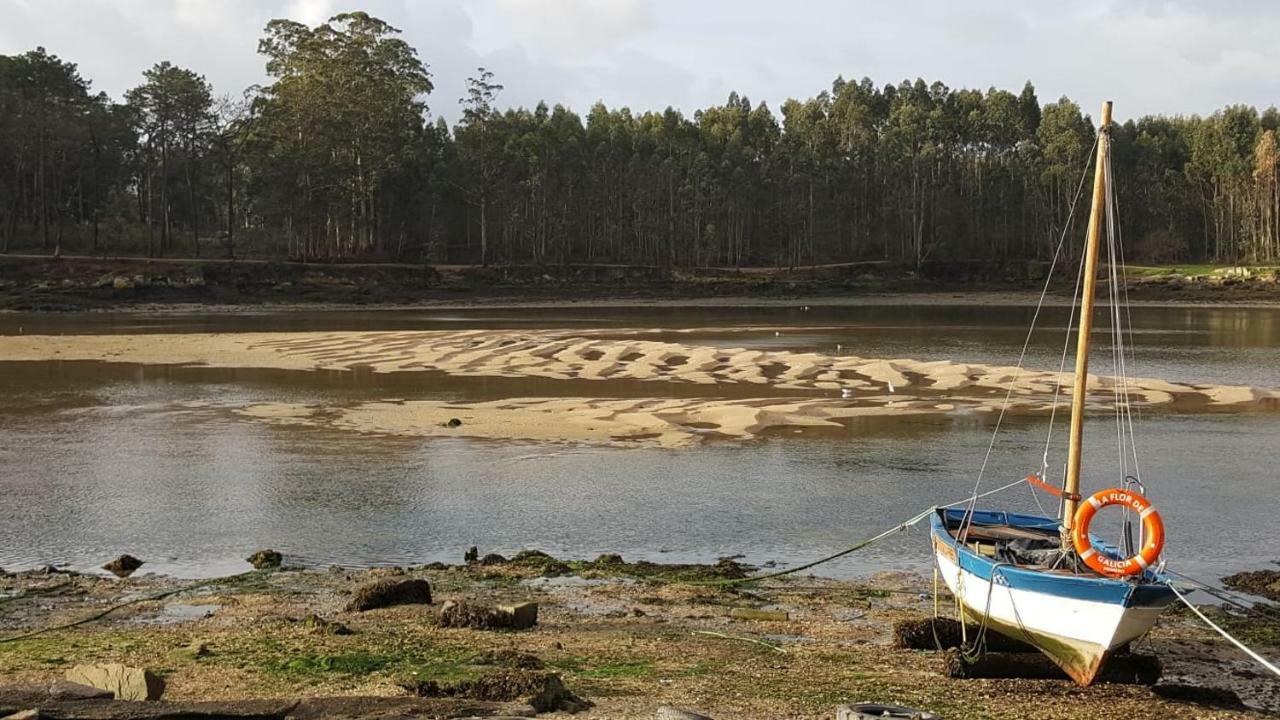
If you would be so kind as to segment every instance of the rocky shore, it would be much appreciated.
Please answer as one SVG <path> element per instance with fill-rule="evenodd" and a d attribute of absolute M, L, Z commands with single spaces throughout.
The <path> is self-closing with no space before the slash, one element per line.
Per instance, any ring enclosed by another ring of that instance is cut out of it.
<path fill-rule="evenodd" d="M 729 558 L 712 565 L 631 564 L 615 554 L 578 562 L 527 550 L 511 558 L 473 553 L 465 564 L 373 569 L 290 569 L 290 558 L 231 578 L 193 583 L 138 573 L 124 579 L 45 570 L 0 576 L 0 714 L 70 718 L 506 717 L 689 718 L 688 710 L 714 718 L 831 718 L 844 703 L 870 702 L 918 707 L 944 718 L 1256 718 L 1280 710 L 1280 683 L 1263 675 L 1184 612 L 1170 611 L 1134 652 L 1158 659 L 1158 672 L 1084 689 L 1035 667 L 1038 656 L 992 647 L 1033 669 L 1015 677 L 955 678 L 954 653 L 919 648 L 934 604 L 928 578 L 889 572 L 859 582 L 795 576 L 731 585 L 752 572 Z M 1275 655 L 1280 643 L 1275 620 L 1212 608 L 1210 612 L 1263 652 Z M 101 698 L 104 685 L 128 701 Z M 100 615 L 91 622 L 45 631 Z M 944 614 L 952 600 L 939 597 Z M 941 642 L 954 644 L 944 627 Z"/>
<path fill-rule="evenodd" d="M 461 303 L 564 302 L 742 300 L 865 298 L 904 293 L 947 295 L 1040 293 L 1049 264 L 1041 262 L 973 260 L 927 262 L 920 266 L 873 261 L 798 268 L 678 268 L 612 265 L 481 266 L 440 266 L 406 263 L 309 263 L 252 259 L 127 258 L 0 255 L 0 310 L 71 311 L 167 306 L 414 306 Z M 1132 269 L 1125 282 L 1130 302 L 1238 303 L 1280 303 L 1280 275 L 1275 267 L 1170 267 Z M 1074 278 L 1059 277 L 1049 290 L 1061 302 L 1070 302 Z"/>

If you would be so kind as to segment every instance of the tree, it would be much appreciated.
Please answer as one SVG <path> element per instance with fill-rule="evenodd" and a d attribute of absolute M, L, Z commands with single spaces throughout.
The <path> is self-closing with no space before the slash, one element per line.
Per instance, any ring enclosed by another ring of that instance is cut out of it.
<path fill-rule="evenodd" d="M 407 150 L 423 132 L 426 96 L 433 88 L 426 66 L 417 58 L 416 51 L 395 36 L 401 31 L 364 12 L 343 13 L 312 29 L 290 20 L 272 20 L 258 49 L 268 59 L 267 71 L 276 81 L 260 90 L 254 100 L 250 147 L 251 185 L 261 191 L 266 184 L 283 183 L 283 193 L 262 193 L 272 200 L 260 204 L 260 211 L 282 222 L 297 239 L 294 253 L 309 258 L 323 253 L 333 257 L 369 252 L 385 252 L 387 237 L 377 214 L 386 178 L 409 162 Z"/>
<path fill-rule="evenodd" d="M 199 161 L 211 131 L 212 119 L 212 90 L 205 77 L 164 60 L 143 73 L 145 83 L 126 92 L 126 100 L 132 108 L 138 124 L 136 130 L 149 150 L 144 157 L 151 161 L 139 169 L 147 176 L 139 179 L 139 188 L 147 188 L 148 198 L 145 208 L 151 208 L 150 190 L 158 173 L 160 236 L 158 251 L 163 254 L 172 247 L 173 204 L 170 187 L 175 150 L 181 158 L 187 193 L 186 220 L 191 233 L 195 254 L 199 256 L 199 206 L 197 200 L 196 180 Z M 149 209 L 144 211 L 149 222 L 155 213 Z"/>
<path fill-rule="evenodd" d="M 427 122 L 431 74 L 397 29 L 363 12 L 341 14 L 313 27 L 285 19 L 268 22 L 259 46 L 271 81 L 236 100 L 213 101 L 212 89 L 199 73 L 162 62 L 149 69 L 121 106 L 91 88 L 76 66 L 40 49 L 0 58 L 0 248 L 138 252 L 201 253 L 201 228 L 218 227 L 228 256 L 292 257 L 310 260 L 395 259 L 460 263 L 612 263 L 674 268 L 884 261 L 921 267 L 968 262 L 1040 260 L 1052 255 L 1060 238 L 1083 233 L 1083 207 L 1071 208 L 1091 158 L 1096 128 L 1077 103 L 1066 97 L 1042 106 L 1035 88 L 953 88 L 920 77 L 889 85 L 837 77 L 827 89 L 783 102 L 779 114 L 734 92 L 720 103 L 686 112 L 594 105 L 581 114 L 563 106 L 499 107 L 503 88 L 483 66 L 469 79 L 458 123 Z M 1143 117 L 1113 127 L 1115 178 L 1131 259 L 1153 261 L 1273 262 L 1280 257 L 1280 111 L 1233 105 L 1208 116 Z M 174 233 L 186 229 L 193 243 L 175 243 Z"/>
<path fill-rule="evenodd" d="M 489 127 L 495 119 L 494 103 L 503 86 L 493 81 L 494 74 L 483 67 L 478 67 L 476 76 L 467 79 L 467 96 L 458 101 L 463 107 L 463 118 L 456 131 L 462 175 L 466 180 L 467 194 L 479 208 L 480 265 L 488 265 L 488 205 L 497 172 L 497 165 L 494 144 L 488 139 Z"/>
<path fill-rule="evenodd" d="M 121 157 L 133 140 L 121 123 L 122 113 L 103 95 L 90 95 L 90 84 L 80 76 L 76 66 L 38 48 L 22 55 L 0 58 L 0 185 L 4 192 L 0 208 L 0 249 L 7 251 L 23 227 L 35 229 L 41 249 L 61 253 L 68 221 L 75 221 L 77 228 L 86 221 L 92 224 L 95 250 L 99 215 L 118 186 Z"/>

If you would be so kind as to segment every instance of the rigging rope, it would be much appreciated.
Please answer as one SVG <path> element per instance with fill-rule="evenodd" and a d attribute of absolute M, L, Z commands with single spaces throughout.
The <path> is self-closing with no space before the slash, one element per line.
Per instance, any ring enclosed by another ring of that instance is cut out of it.
<path fill-rule="evenodd" d="M 971 524 L 979 489 L 1010 401 L 1012 393 L 1021 374 L 1023 363 L 1050 285 L 1062 250 L 1065 244 L 1088 174 L 1088 162 L 1086 164 L 1069 208 L 1069 212 L 1053 256 L 1026 336 L 1021 350 L 1014 374 L 1010 381 L 987 449 L 973 488 L 968 507 L 956 538 L 961 542 L 965 541 Z M 1090 155 L 1097 146 L 1098 140 L 1096 136 Z"/>

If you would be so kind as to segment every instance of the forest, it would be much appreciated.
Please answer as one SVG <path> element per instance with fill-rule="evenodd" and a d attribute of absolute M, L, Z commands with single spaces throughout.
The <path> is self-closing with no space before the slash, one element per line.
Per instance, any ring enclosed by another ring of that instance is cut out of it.
<path fill-rule="evenodd" d="M 241 92 L 219 95 L 198 70 L 159 61 L 118 101 L 96 91 L 77 66 L 42 48 L 0 59 L 0 252 L 112 256 L 254 258 L 475 265 L 625 264 L 664 267 L 784 267 L 876 260 L 913 264 L 943 260 L 1031 260 L 1048 258 L 1063 232 L 1081 232 L 1084 211 L 1071 213 L 1094 144 L 1092 117 L 1068 97 L 1042 104 L 1030 82 L 1018 91 L 958 89 L 918 79 L 894 85 L 837 77 L 828 89 L 774 109 L 737 94 L 691 114 L 593 106 L 583 115 L 565 107 L 503 108 L 501 79 L 482 67 L 468 81 L 466 98 L 435 98 L 428 64 L 388 23 L 355 11 L 314 27 L 281 18 L 269 22 L 259 43 L 269 81 Z M 1129 261 L 1275 263 L 1280 255 L 1279 111 L 1236 105 L 1205 116 L 1148 116 L 1115 126 L 1114 173 Z M 427 100 L 462 109 L 454 126 L 431 116 Z"/>

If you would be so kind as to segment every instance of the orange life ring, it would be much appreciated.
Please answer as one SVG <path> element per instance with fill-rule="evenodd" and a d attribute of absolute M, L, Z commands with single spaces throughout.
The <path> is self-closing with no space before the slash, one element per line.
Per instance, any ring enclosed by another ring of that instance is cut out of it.
<path fill-rule="evenodd" d="M 1075 515 L 1073 531 L 1073 544 L 1082 561 L 1093 570 L 1107 577 L 1122 577 L 1138 575 L 1157 563 L 1164 547 L 1164 526 L 1160 515 L 1145 496 L 1135 492 L 1114 488 L 1097 492 L 1081 503 Z M 1138 554 L 1125 559 L 1116 559 L 1094 548 L 1089 536 L 1089 527 L 1097 511 L 1109 505 L 1120 505 L 1139 514 L 1143 527 L 1143 544 Z"/>

